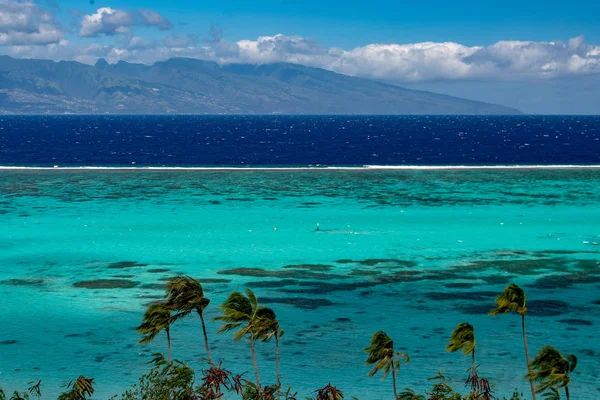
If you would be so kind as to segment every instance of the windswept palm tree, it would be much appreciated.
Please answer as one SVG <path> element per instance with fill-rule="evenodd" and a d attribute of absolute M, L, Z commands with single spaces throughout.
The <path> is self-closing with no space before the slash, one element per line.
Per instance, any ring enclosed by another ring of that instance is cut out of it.
<path fill-rule="evenodd" d="M 488 313 L 491 315 L 504 314 L 506 313 L 517 312 L 521 318 L 522 332 L 526 358 L 528 375 L 531 374 L 531 363 L 526 333 L 525 316 L 527 312 L 526 303 L 526 296 L 524 290 L 515 284 L 511 284 L 506 287 L 502 293 L 497 296 L 496 301 L 496 308 Z M 536 391 L 534 385 L 533 380 L 529 379 L 532 396 L 533 400 L 536 400 Z"/>
<path fill-rule="evenodd" d="M 256 322 L 255 327 L 256 333 L 256 337 L 263 342 L 269 341 L 273 337 L 275 341 L 275 358 L 277 387 L 281 387 L 281 380 L 279 362 L 279 340 L 285 332 L 281 329 L 275 313 L 271 308 L 263 306 L 259 306 L 256 313 Z"/>
<path fill-rule="evenodd" d="M 408 364 L 410 360 L 408 354 L 394 351 L 394 342 L 384 331 L 378 331 L 372 336 L 370 344 L 365 350 L 368 354 L 366 362 L 367 365 L 374 365 L 373 369 L 367 375 L 371 377 L 374 376 L 377 372 L 382 371 L 383 375 L 381 380 L 385 379 L 391 370 L 392 374 L 394 397 L 396 399 L 398 398 L 396 382 L 396 369 L 399 373 L 400 365 L 400 358 L 404 359 L 404 364 Z"/>
<path fill-rule="evenodd" d="M 461 323 L 454 329 L 450 338 L 449 343 L 446 347 L 446 351 L 451 352 L 462 351 L 465 356 L 472 355 L 472 370 L 476 370 L 475 359 L 475 352 L 476 344 L 473 325 L 467 323 Z"/>
<path fill-rule="evenodd" d="M 446 347 L 446 351 L 451 352 L 462 351 L 465 356 L 471 355 L 471 359 L 472 365 L 470 370 L 471 374 L 468 382 L 472 381 L 477 377 L 477 373 L 475 357 L 476 344 L 474 330 L 473 326 L 468 323 L 460 323 L 453 331 L 449 340 L 449 343 Z M 473 391 L 477 392 L 477 390 Z"/>
<path fill-rule="evenodd" d="M 567 400 L 571 400 L 568 386 L 571 380 L 570 374 L 574 371 L 577 365 L 577 358 L 573 355 L 568 355 L 565 357 L 555 348 L 551 346 L 544 346 L 532 361 L 531 366 L 532 372 L 528 374 L 528 378 L 539 383 L 536 387 L 536 392 L 543 392 L 551 388 L 559 389 L 564 387 Z"/>
<path fill-rule="evenodd" d="M 220 305 L 222 315 L 214 319 L 225 323 L 219 328 L 218 332 L 226 332 L 240 328 L 234 335 L 234 340 L 238 341 L 248 335 L 250 340 L 252 359 L 254 367 L 257 389 L 260 394 L 260 382 L 258 368 L 256 360 L 255 344 L 256 334 L 257 312 L 259 308 L 257 299 L 253 292 L 249 289 L 245 289 L 245 295 L 237 291 L 232 292 L 224 303 Z"/>
<path fill-rule="evenodd" d="M 166 331 L 168 348 L 168 360 L 171 361 L 171 347 L 170 326 L 173 321 L 171 314 L 171 310 L 166 302 L 159 302 L 149 305 L 144 315 L 141 325 L 136 328 L 139 334 L 146 335 L 138 342 L 141 344 L 145 344 L 151 342 L 162 330 Z"/>
<path fill-rule="evenodd" d="M 207 357 L 211 367 L 214 367 L 210 351 L 206 327 L 203 313 L 205 309 L 211 301 L 205 297 L 202 286 L 199 281 L 187 276 L 178 276 L 169 280 L 166 285 L 167 293 L 167 303 L 170 308 L 176 312 L 172 319 L 175 321 L 188 315 L 194 311 L 198 314 L 202 325 L 204 340 Z"/>

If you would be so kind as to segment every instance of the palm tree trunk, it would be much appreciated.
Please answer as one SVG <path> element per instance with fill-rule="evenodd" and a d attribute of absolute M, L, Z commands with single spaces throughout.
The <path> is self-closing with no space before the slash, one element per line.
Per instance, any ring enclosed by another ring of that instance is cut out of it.
<path fill-rule="evenodd" d="M 207 333 L 205 323 L 203 316 L 202 311 L 198 310 L 197 312 L 198 312 L 201 322 L 203 331 L 205 345 L 207 356 L 208 359 L 211 367 L 214 367 L 209 347 Z"/>
<path fill-rule="evenodd" d="M 565 386 L 565 391 L 567 400 L 570 400 L 570 396 L 568 386 L 569 385 Z"/>
<path fill-rule="evenodd" d="M 278 332 L 276 332 L 275 337 L 276 357 L 276 361 L 275 359 L 276 365 L 276 372 L 277 386 L 281 387 L 280 375 L 279 362 L 279 343 Z"/>
<path fill-rule="evenodd" d="M 526 332 L 525 322 L 525 318 L 524 313 L 522 316 L 521 314 L 522 322 L 522 328 L 523 338 L 525 350 L 527 365 L 528 374 L 531 374 L 531 369 L 530 365 L 531 365 L 528 346 Z M 529 381 L 532 394 L 532 400 L 536 400 L 536 395 L 534 383 L 532 378 L 529 378 Z"/>
<path fill-rule="evenodd" d="M 477 377 L 475 353 L 475 349 L 473 349 L 472 354 L 472 362 L 471 373 L 472 379 L 473 391 L 475 394 L 475 398 L 478 398 L 479 392 L 478 394 L 478 390 L 475 389 L 475 385 L 479 383 L 475 381 Z"/>
<path fill-rule="evenodd" d="M 165 329 L 166 332 L 168 344 L 168 360 L 171 361 L 171 344 L 170 329 L 168 328 Z"/>
<path fill-rule="evenodd" d="M 392 366 L 391 364 L 392 372 L 392 378 L 394 395 L 394 399 L 396 400 L 398 399 L 396 381 L 396 373 L 394 364 L 394 360 L 392 358 Z"/>
<path fill-rule="evenodd" d="M 256 358 L 255 349 L 255 343 L 254 336 L 255 335 L 251 334 L 250 341 L 251 341 L 251 345 L 252 359 L 254 367 L 257 386 L 257 389 L 259 393 L 261 388 L 258 369 Z"/>

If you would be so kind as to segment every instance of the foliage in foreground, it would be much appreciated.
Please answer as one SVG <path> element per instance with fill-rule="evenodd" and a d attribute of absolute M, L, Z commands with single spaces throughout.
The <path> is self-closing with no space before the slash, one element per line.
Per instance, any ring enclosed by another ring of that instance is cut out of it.
<path fill-rule="evenodd" d="M 205 296 L 201 284 L 190 277 L 176 277 L 167 282 L 165 300 L 151 304 L 145 313 L 141 324 L 137 329 L 142 336 L 141 344 L 149 343 L 163 331 L 167 336 L 167 358 L 162 354 L 154 354 L 150 371 L 142 376 L 139 381 L 122 394 L 113 396 L 110 400 L 218 400 L 226 398 L 240 398 L 244 400 L 297 400 L 297 394 L 290 388 L 282 388 L 279 366 L 279 340 L 284 333 L 274 311 L 260 303 L 255 294 L 248 289 L 243 293 L 234 291 L 220 307 L 222 314 L 214 319 L 223 323 L 218 332 L 235 331 L 233 340 L 248 339 L 254 368 L 255 380 L 251 381 L 244 378 L 245 373 L 235 374 L 223 367 L 221 362 L 215 363 L 210 353 L 203 313 L 210 302 Z M 367 354 L 366 364 L 372 366 L 367 376 L 373 376 L 380 372 L 383 381 L 391 371 L 394 400 L 499 400 L 493 393 L 493 385 L 486 379 L 479 376 L 475 355 L 477 347 L 474 326 L 465 322 L 458 325 L 452 332 L 446 350 L 450 352 L 461 352 L 466 356 L 471 356 L 471 365 L 464 383 L 470 392 L 465 395 L 460 393 L 442 371 L 430 379 L 431 389 L 420 394 L 408 387 L 398 393 L 397 380 L 401 364 L 407 365 L 410 360 L 408 354 L 396 351 L 393 340 L 383 331 L 376 332 L 365 350 Z M 496 308 L 489 313 L 493 315 L 516 312 L 521 316 L 523 336 L 526 351 L 527 371 L 525 378 L 532 384 L 532 399 L 536 400 L 536 393 L 541 393 L 543 400 L 561 400 L 560 389 L 564 389 L 566 399 L 570 400 L 569 386 L 572 374 L 577 365 L 577 358 L 573 355 L 564 356 L 556 349 L 550 346 L 543 347 L 533 360 L 529 359 L 524 317 L 527 310 L 524 290 L 511 283 L 496 299 Z M 207 355 L 207 367 L 198 374 L 184 362 L 171 359 L 171 342 L 170 331 L 173 323 L 187 316 L 194 311 L 199 315 L 203 331 L 203 337 Z M 275 385 L 261 385 L 255 347 L 258 342 L 269 342 L 273 338 L 275 343 Z M 81 376 L 64 385 L 66 390 L 58 396 L 58 400 L 89 400 L 94 392 L 94 379 Z M 42 396 L 42 381 L 31 382 L 26 392 L 15 391 L 9 396 L 0 387 L 0 400 L 39 400 Z M 312 394 L 307 400 L 344 400 L 344 392 L 329 383 Z M 525 400 L 523 395 L 516 388 L 509 400 Z"/>

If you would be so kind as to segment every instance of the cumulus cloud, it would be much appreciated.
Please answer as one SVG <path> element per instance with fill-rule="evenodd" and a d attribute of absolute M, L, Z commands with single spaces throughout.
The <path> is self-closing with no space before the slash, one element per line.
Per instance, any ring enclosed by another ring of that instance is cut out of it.
<path fill-rule="evenodd" d="M 246 62 L 257 64 L 273 62 L 288 62 L 318 67 L 349 75 L 399 82 L 411 82 L 441 80 L 474 79 L 500 79 L 507 80 L 541 78 L 554 78 L 563 76 L 600 73 L 600 46 L 586 44 L 581 36 L 565 42 L 547 42 L 501 41 L 488 46 L 467 46 L 451 42 L 428 42 L 409 44 L 372 44 L 350 50 L 335 48 L 325 49 L 317 42 L 294 36 L 275 35 L 260 37 L 256 40 L 243 40 L 236 43 L 239 49 L 239 55 L 233 58 L 214 53 L 215 59 L 221 63 Z"/>
<path fill-rule="evenodd" d="M 185 57 L 217 61 L 221 64 L 239 63 L 262 64 L 278 62 L 286 62 L 321 68 L 348 75 L 398 83 L 467 80 L 510 81 L 524 81 L 585 75 L 600 74 L 600 46 L 585 43 L 583 36 L 563 41 L 536 42 L 526 41 L 502 41 L 486 46 L 468 46 L 452 42 L 427 42 L 407 44 L 372 44 L 351 49 L 326 48 L 317 41 L 297 36 L 276 35 L 259 37 L 254 40 L 226 41 L 219 30 L 213 27 L 209 39 L 202 41 L 193 36 L 178 36 L 174 34 L 161 40 L 148 41 L 128 30 L 126 35 L 119 36 L 113 45 L 74 45 L 64 41 L 52 46 L 40 46 L 32 52 L 30 46 L 5 47 L 3 52 L 10 55 L 57 59 L 70 59 L 93 64 L 101 56 L 110 62 L 125 61 L 149 64 L 174 57 Z M 86 29 L 92 37 L 103 34 L 113 35 L 136 24 L 143 24 L 133 15 L 115 15 L 117 10 L 100 9 L 94 14 L 98 26 L 91 24 Z M 147 22 L 160 28 L 160 18 L 147 17 Z M 21 22 L 22 26 L 28 26 L 26 22 Z"/>
<path fill-rule="evenodd" d="M 28 1 L 0 0 L 0 46 L 21 45 L 45 45 L 59 42 L 64 36 L 61 28 L 50 11 L 44 9 L 32 1 Z"/>
<path fill-rule="evenodd" d="M 135 18 L 133 14 L 129 12 L 113 9 L 109 7 L 105 7 L 97 10 L 96 13 L 84 15 L 82 19 L 79 35 L 83 37 L 94 37 L 102 35 L 100 34 L 111 35 L 126 33 L 129 31 L 129 27 L 135 24 Z"/>
<path fill-rule="evenodd" d="M 171 23 L 161 15 L 155 11 L 147 9 L 141 9 L 136 12 L 115 9 L 108 7 L 104 7 L 98 9 L 95 13 L 83 15 L 81 22 L 81 27 L 79 33 L 80 37 L 97 37 L 103 35 L 111 35 L 126 34 L 130 32 L 130 28 L 137 25 L 151 26 L 156 27 L 161 30 L 167 30 L 171 28 Z"/>

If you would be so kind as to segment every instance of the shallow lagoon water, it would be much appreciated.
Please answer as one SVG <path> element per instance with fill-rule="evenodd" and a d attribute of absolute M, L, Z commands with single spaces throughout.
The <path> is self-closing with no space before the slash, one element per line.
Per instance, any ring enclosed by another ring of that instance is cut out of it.
<path fill-rule="evenodd" d="M 516 387 L 526 391 L 524 354 L 517 315 L 487 316 L 496 294 L 512 281 L 526 288 L 529 301 L 529 342 L 532 353 L 547 343 L 581 360 L 572 382 L 572 393 L 580 400 L 594 400 L 600 395 L 600 341 L 596 338 L 600 319 L 600 170 L 517 170 L 339 171 L 80 171 L 42 170 L 0 171 L 0 300 L 0 385 L 9 389 L 22 388 L 33 379 L 43 379 L 46 395 L 56 394 L 60 384 L 82 373 L 96 378 L 98 399 L 119 393 L 145 371 L 152 352 L 165 350 L 165 338 L 161 336 L 151 346 L 139 346 L 134 328 L 139 322 L 145 305 L 161 296 L 160 285 L 169 275 L 184 273 L 205 280 L 205 290 L 213 302 L 207 311 L 209 319 L 217 315 L 216 307 L 230 291 L 252 287 L 262 301 L 276 310 L 285 333 L 281 350 L 283 381 L 305 395 L 330 382 L 363 400 L 391 396 L 391 383 L 368 377 L 363 350 L 373 332 L 383 328 L 413 360 L 400 372 L 399 385 L 423 391 L 438 369 L 444 369 L 460 389 L 470 360 L 443 350 L 453 326 L 466 320 L 476 327 L 480 373 L 497 384 L 499 395 L 507 395 Z M 218 324 L 208 324 L 214 357 L 236 372 L 250 371 L 249 345 L 215 333 Z M 173 329 L 174 356 L 197 366 L 204 355 L 199 322 L 191 317 Z M 262 381 L 274 382 L 272 343 L 258 346 Z"/>

